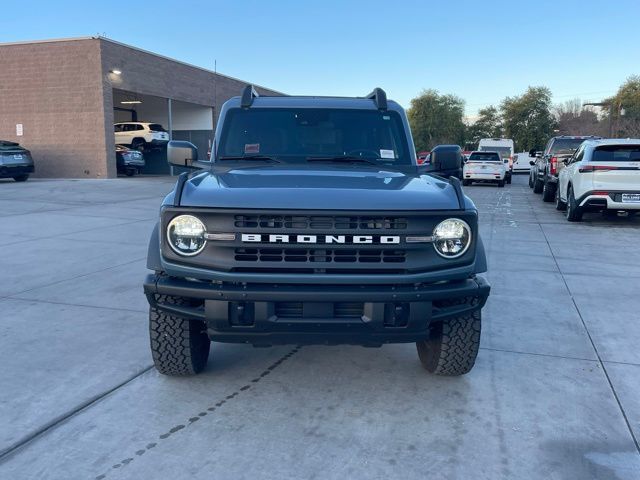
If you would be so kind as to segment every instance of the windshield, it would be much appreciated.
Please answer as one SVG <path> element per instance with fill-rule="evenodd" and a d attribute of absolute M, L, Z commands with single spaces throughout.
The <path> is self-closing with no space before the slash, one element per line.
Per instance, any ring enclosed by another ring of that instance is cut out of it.
<path fill-rule="evenodd" d="M 595 162 L 628 161 L 640 161 L 640 145 L 611 145 L 605 146 L 597 147 L 593 153 L 591 160 Z"/>
<path fill-rule="evenodd" d="M 552 154 L 573 154 L 579 147 L 585 139 L 583 138 L 573 138 L 571 139 L 557 139 L 554 141 L 549 153 Z"/>
<path fill-rule="evenodd" d="M 159 124 L 150 124 L 149 127 L 150 130 L 154 132 L 166 132 L 166 130 Z"/>
<path fill-rule="evenodd" d="M 484 162 L 488 161 L 493 162 L 500 162 L 501 160 L 497 152 L 488 152 L 484 153 L 476 152 L 472 153 L 469 158 L 469 162 Z"/>
<path fill-rule="evenodd" d="M 512 154 L 511 149 L 510 147 L 490 146 L 480 146 L 479 149 L 481 151 L 486 151 L 497 152 L 500 156 L 502 159 L 507 158 L 511 156 Z"/>
<path fill-rule="evenodd" d="M 411 160 L 401 118 L 397 112 L 380 111 L 376 110 L 312 108 L 255 108 L 230 110 L 226 115 L 217 155 L 218 159 L 257 156 L 271 157 L 281 161 L 301 161 L 317 159 L 334 159 L 344 157 L 369 160 L 386 165 L 411 165 Z"/>

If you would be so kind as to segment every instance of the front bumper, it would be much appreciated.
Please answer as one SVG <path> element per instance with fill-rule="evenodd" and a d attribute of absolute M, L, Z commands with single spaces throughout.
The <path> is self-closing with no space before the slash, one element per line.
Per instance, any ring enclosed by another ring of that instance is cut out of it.
<path fill-rule="evenodd" d="M 481 309 L 485 303 L 490 291 L 488 283 L 482 277 L 473 277 L 465 280 L 416 285 L 341 285 L 337 286 L 325 285 L 230 284 L 203 282 L 152 274 L 145 279 L 144 290 L 151 306 L 174 316 L 205 321 L 210 338 L 215 341 L 237 343 L 248 343 L 260 346 L 295 343 L 314 344 L 355 344 L 377 346 L 386 343 L 413 342 L 423 340 L 427 337 L 431 322 L 466 314 Z M 177 305 L 167 302 L 163 295 L 188 299 L 187 305 Z"/>
<path fill-rule="evenodd" d="M 34 172 L 34 164 L 29 165 L 21 164 L 14 165 L 8 164 L 10 165 L 0 165 L 0 178 L 11 178 L 15 176 L 21 176 L 19 175 L 29 174 Z"/>

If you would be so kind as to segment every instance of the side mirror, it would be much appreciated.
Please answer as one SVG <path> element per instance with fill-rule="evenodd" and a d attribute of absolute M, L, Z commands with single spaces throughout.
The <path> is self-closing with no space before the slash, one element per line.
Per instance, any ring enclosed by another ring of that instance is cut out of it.
<path fill-rule="evenodd" d="M 571 158 L 564 158 L 563 160 L 562 158 L 562 162 L 565 166 L 566 165 L 570 162 Z"/>
<path fill-rule="evenodd" d="M 504 159 L 503 162 L 503 163 L 508 164 L 509 162 L 509 160 L 508 159 Z"/>
<path fill-rule="evenodd" d="M 198 150 L 196 146 L 189 142 L 185 141 L 172 140 L 167 145 L 167 159 L 169 164 L 176 167 L 189 168 L 197 168 L 195 164 L 198 160 Z"/>
<path fill-rule="evenodd" d="M 533 161 L 529 161 L 530 166 L 534 166 L 535 164 L 535 162 Z"/>

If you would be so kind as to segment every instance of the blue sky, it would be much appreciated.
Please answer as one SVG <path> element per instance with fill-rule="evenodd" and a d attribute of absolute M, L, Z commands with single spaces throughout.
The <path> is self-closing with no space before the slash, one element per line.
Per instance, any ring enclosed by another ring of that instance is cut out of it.
<path fill-rule="evenodd" d="M 629 75 L 640 74 L 639 0 L 595 1 L 591 0 L 485 1 L 347 1 L 326 0 L 270 1 L 162 1 L 113 2 L 26 0 L 4 2 L 0 42 L 103 34 L 116 40 L 213 70 L 215 58 L 219 72 L 292 94 L 361 95 L 380 85 L 390 96 L 408 108 L 410 100 L 426 87 L 458 95 L 466 101 L 469 116 L 487 104 L 497 104 L 504 96 L 521 94 L 529 85 L 548 85 L 557 103 L 576 98 L 595 101 L 613 93 Z"/>

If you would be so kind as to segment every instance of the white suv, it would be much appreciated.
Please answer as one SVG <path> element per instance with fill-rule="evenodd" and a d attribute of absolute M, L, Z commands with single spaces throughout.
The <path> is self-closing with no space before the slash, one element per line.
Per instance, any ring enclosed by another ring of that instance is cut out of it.
<path fill-rule="evenodd" d="M 470 185 L 474 182 L 484 182 L 497 183 L 499 187 L 504 187 L 507 173 L 508 163 L 508 159 L 502 159 L 498 152 L 488 151 L 473 151 L 470 155 L 463 168 L 463 185 Z"/>
<path fill-rule="evenodd" d="M 567 212 L 566 216 L 569 221 L 581 221 L 583 212 L 606 210 L 635 212 L 640 211 L 640 139 L 606 139 L 602 140 L 585 140 L 571 158 L 565 159 L 566 167 L 560 172 L 558 187 L 556 193 L 556 208 Z"/>
<path fill-rule="evenodd" d="M 137 150 L 142 151 L 151 147 L 161 147 L 167 144 L 169 140 L 169 136 L 167 132 L 161 125 L 156 123 L 136 122 L 124 122 L 114 124 L 115 136 L 115 143 L 121 145 L 125 145 Z"/>

